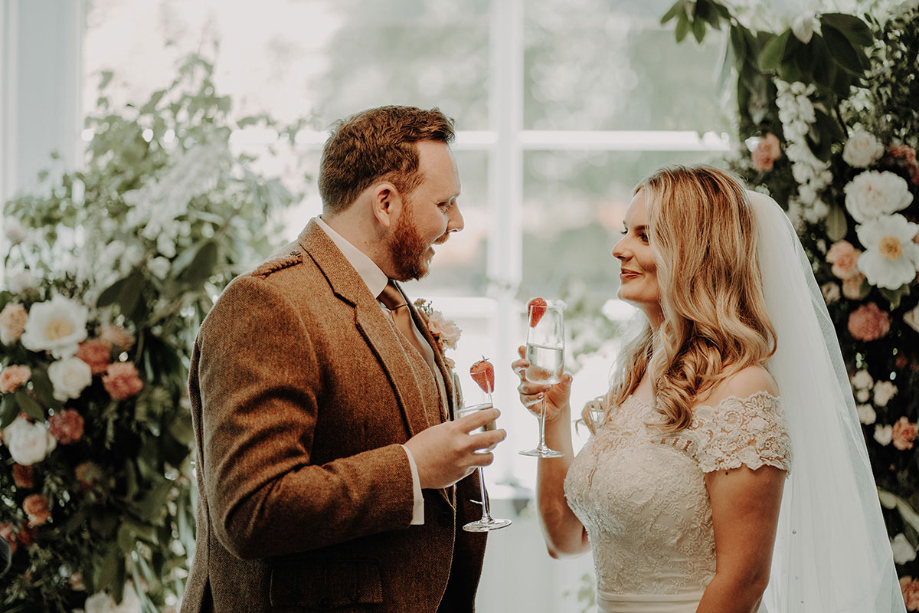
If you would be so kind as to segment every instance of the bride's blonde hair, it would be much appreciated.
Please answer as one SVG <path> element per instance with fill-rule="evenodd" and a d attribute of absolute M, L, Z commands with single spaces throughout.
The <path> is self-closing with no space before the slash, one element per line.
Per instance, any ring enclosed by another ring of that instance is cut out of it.
<path fill-rule="evenodd" d="M 762 363 L 775 352 L 775 332 L 766 311 L 757 254 L 757 235 L 753 214 L 743 186 L 737 178 L 714 167 L 668 167 L 643 180 L 633 192 L 645 191 L 649 238 L 656 262 L 663 321 L 656 335 L 647 320 L 633 339 L 623 345 L 605 404 L 606 416 L 634 392 L 646 371 L 650 376 L 655 409 L 664 416 L 667 430 L 678 431 L 691 425 L 693 405 L 724 378 L 745 367 Z M 595 426 L 585 413 L 584 418 L 592 431 Z"/>

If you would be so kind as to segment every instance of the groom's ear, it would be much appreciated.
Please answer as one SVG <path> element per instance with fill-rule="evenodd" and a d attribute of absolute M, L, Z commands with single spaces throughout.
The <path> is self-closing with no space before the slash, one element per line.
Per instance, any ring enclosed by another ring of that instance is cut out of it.
<path fill-rule="evenodd" d="M 391 229 L 397 216 L 401 213 L 402 207 L 402 198 L 397 188 L 392 184 L 388 182 L 381 182 L 373 186 L 370 191 L 370 205 L 374 216 L 380 224 L 382 226 L 387 229 Z"/>

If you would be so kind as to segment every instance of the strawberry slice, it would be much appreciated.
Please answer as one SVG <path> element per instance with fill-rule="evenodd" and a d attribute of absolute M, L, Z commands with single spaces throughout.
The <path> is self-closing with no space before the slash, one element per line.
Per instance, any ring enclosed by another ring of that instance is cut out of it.
<path fill-rule="evenodd" d="M 529 327 L 535 327 L 544 315 L 547 309 L 547 302 L 542 298 L 537 297 L 530 300 L 527 305 L 529 314 Z"/>
<path fill-rule="evenodd" d="M 494 366 L 485 357 L 470 367 L 470 373 L 473 379 L 485 393 L 491 393 L 494 389 Z"/>

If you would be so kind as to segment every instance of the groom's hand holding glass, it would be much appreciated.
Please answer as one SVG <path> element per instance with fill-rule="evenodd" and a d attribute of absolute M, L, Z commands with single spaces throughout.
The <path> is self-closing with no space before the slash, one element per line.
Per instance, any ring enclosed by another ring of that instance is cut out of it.
<path fill-rule="evenodd" d="M 476 468 L 490 465 L 494 459 L 491 449 L 506 438 L 506 431 L 502 429 L 479 432 L 473 432 L 498 419 L 500 411 L 495 408 L 476 412 L 461 418 L 430 427 L 415 435 L 405 443 L 417 466 L 420 485 L 422 489 L 438 489 L 448 487 L 472 473 Z"/>

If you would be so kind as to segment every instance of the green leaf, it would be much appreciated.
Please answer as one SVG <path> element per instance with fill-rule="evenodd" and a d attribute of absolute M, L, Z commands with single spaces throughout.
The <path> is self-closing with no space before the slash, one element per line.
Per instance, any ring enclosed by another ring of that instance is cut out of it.
<path fill-rule="evenodd" d="M 115 303 L 118 299 L 127 280 L 127 278 L 122 278 L 115 282 L 101 293 L 96 304 L 97 308 L 109 306 Z"/>
<path fill-rule="evenodd" d="M 0 429 L 5 428 L 13 422 L 19 413 L 18 405 L 14 400 L 13 396 L 9 394 L 4 394 L 0 400 Z"/>
<path fill-rule="evenodd" d="M 762 71 L 776 71 L 780 68 L 783 55 L 791 32 L 789 30 L 780 35 L 775 36 L 768 41 L 763 49 L 759 59 L 759 66 Z"/>
<path fill-rule="evenodd" d="M 133 530 L 129 524 L 125 523 L 119 527 L 116 540 L 118 547 L 122 553 L 127 554 L 133 551 L 136 543 L 136 538 Z"/>
<path fill-rule="evenodd" d="M 690 27 L 689 19 L 685 12 L 680 15 L 675 31 L 675 35 L 677 43 L 681 42 L 685 38 L 689 31 Z"/>
<path fill-rule="evenodd" d="M 822 35 L 829 48 L 832 56 L 840 67 L 849 72 L 856 75 L 861 75 L 864 71 L 864 54 L 855 48 L 847 38 L 834 28 L 827 26 L 822 28 Z"/>
<path fill-rule="evenodd" d="M 180 280 L 194 284 L 202 282 L 206 280 L 212 276 L 217 263 L 219 253 L 219 249 L 215 240 L 211 239 L 202 243 L 190 264 L 180 276 Z"/>
<path fill-rule="evenodd" d="M 735 26 L 730 29 L 730 38 L 731 44 L 735 58 L 740 62 L 743 62 L 747 54 L 747 48 L 744 35 L 742 31 L 742 26 Z"/>
<path fill-rule="evenodd" d="M 837 70 L 835 61 L 832 56 L 830 49 L 821 35 L 815 33 L 808 47 L 809 47 L 813 56 L 813 66 L 811 70 L 815 82 L 828 88 L 832 86 L 836 78 Z"/>
<path fill-rule="evenodd" d="M 844 239 L 848 231 L 846 216 L 841 206 L 835 205 L 831 207 L 826 220 L 826 226 L 827 236 L 831 241 L 836 242 Z"/>
<path fill-rule="evenodd" d="M 705 25 L 705 21 L 697 17 L 693 20 L 692 25 L 692 31 L 697 43 L 701 43 L 704 39 L 706 30 Z"/>
<path fill-rule="evenodd" d="M 890 304 L 891 310 L 898 308 L 900 303 L 901 297 L 901 292 L 898 290 L 891 290 L 884 288 L 879 288 L 881 294 L 887 299 Z"/>
<path fill-rule="evenodd" d="M 141 294 L 145 283 L 144 274 L 139 270 L 135 270 L 126 279 L 118 300 L 122 313 L 127 317 L 131 318 L 140 303 Z"/>
<path fill-rule="evenodd" d="M 111 547 L 104 557 L 101 564 L 96 568 L 97 572 L 95 583 L 98 590 L 109 590 L 113 591 L 116 589 L 120 574 L 124 575 L 124 559 L 117 547 Z M 119 573 L 119 565 L 121 568 L 121 573 Z M 123 590 L 123 579 L 121 586 Z"/>
<path fill-rule="evenodd" d="M 665 14 L 661 19 L 661 25 L 665 24 L 669 21 L 676 17 L 682 10 L 685 13 L 683 9 L 684 0 L 676 0 L 676 1 Z"/>
<path fill-rule="evenodd" d="M 854 46 L 867 47 L 871 46 L 874 41 L 874 36 L 869 26 L 859 18 L 853 15 L 837 13 L 827 13 L 820 16 L 820 21 L 822 26 L 827 25 L 837 30 L 845 36 Z"/>
<path fill-rule="evenodd" d="M 154 522 L 163 511 L 166 501 L 173 486 L 172 481 L 165 481 L 155 486 L 153 486 L 139 504 L 137 510 L 139 518 L 147 522 Z"/>
<path fill-rule="evenodd" d="M 21 411 L 40 422 L 45 422 L 46 420 L 44 409 L 28 394 L 25 392 L 20 390 L 15 392 L 15 398 Z"/>
<path fill-rule="evenodd" d="M 100 83 L 98 87 L 100 91 L 105 89 L 110 83 L 115 73 L 111 70 L 103 70 L 101 73 Z"/>
<path fill-rule="evenodd" d="M 42 368 L 32 370 L 31 378 L 33 391 L 45 405 L 56 410 L 62 407 L 63 403 L 54 398 L 53 391 L 53 385 L 51 382 L 46 370 Z"/>

